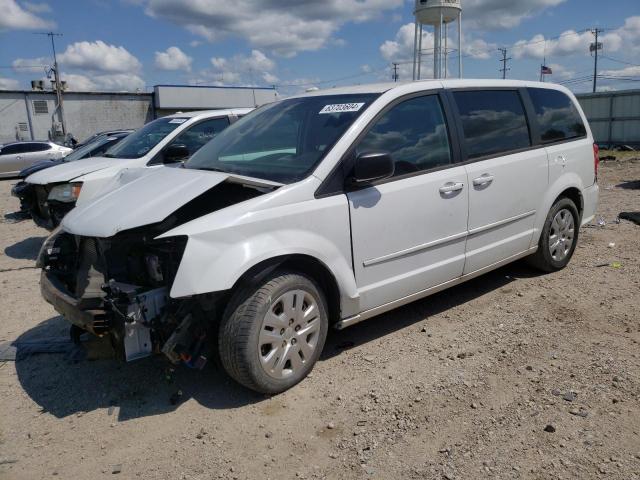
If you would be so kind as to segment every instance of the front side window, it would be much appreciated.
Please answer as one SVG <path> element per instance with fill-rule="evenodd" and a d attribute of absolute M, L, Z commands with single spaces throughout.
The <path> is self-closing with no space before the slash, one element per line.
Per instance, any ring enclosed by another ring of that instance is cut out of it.
<path fill-rule="evenodd" d="M 390 154 L 394 162 L 395 167 L 394 176 L 398 176 L 428 170 L 451 163 L 451 154 L 449 140 L 443 111 L 437 95 L 430 95 L 407 100 L 395 106 L 383 115 L 366 134 L 356 148 L 356 154 L 379 152 L 386 152 Z"/>
<path fill-rule="evenodd" d="M 207 120 L 195 125 L 179 135 L 171 144 L 178 144 L 185 145 L 189 151 L 191 156 L 203 146 L 215 137 L 216 135 L 230 125 L 227 117 L 222 118 L 219 118 Z"/>
<path fill-rule="evenodd" d="M 189 118 L 162 118 L 153 121 L 147 124 L 127 137 L 116 145 L 109 149 L 104 156 L 110 158 L 118 158 L 131 159 L 143 157 L 168 135 L 183 124 L 189 120 Z"/>
<path fill-rule="evenodd" d="M 480 90 L 476 91 L 459 91 L 453 93 L 461 119 L 464 133 L 467 156 L 471 159 L 515 151 L 531 146 L 530 136 L 523 104 L 517 91 Z"/>
<path fill-rule="evenodd" d="M 530 88 L 528 91 L 534 106 L 538 123 L 540 126 L 542 142 L 547 143 L 586 136 L 586 129 L 578 111 L 571 99 L 561 91 L 537 88 Z"/>
<path fill-rule="evenodd" d="M 295 98 L 280 101 L 258 109 L 227 128 L 192 156 L 186 164 L 186 168 L 221 171 L 270 180 L 282 183 L 292 183 L 305 178 L 366 108 L 377 98 L 378 94 L 350 94 L 346 95 L 324 95 Z"/>

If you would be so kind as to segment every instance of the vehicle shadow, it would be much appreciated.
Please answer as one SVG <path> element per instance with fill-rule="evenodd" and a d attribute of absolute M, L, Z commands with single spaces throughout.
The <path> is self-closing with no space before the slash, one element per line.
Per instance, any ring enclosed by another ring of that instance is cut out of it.
<path fill-rule="evenodd" d="M 4 253 L 9 257 L 16 259 L 31 260 L 35 261 L 36 260 L 40 249 L 47 237 L 32 237 L 25 239 L 18 242 L 5 248 Z"/>
<path fill-rule="evenodd" d="M 626 181 L 616 185 L 617 188 L 628 189 L 633 189 L 635 190 L 640 189 L 640 180 L 634 180 L 632 181 Z"/>
<path fill-rule="evenodd" d="M 114 420 L 123 421 L 136 418 L 164 414 L 175 410 L 183 403 L 192 398 L 204 406 L 213 409 L 235 408 L 265 400 L 266 396 L 249 391 L 231 380 L 228 376 L 211 362 L 201 371 L 191 370 L 183 366 L 172 367 L 163 356 L 156 356 L 125 364 L 113 358 L 103 358 L 94 360 L 78 359 L 66 354 L 33 354 L 21 355 L 19 347 L 15 365 L 18 379 L 28 396 L 41 407 L 42 411 L 59 418 L 100 409 L 108 409 Z M 69 325 L 61 316 L 48 319 L 16 339 L 17 345 L 39 339 L 68 337 Z"/>
<path fill-rule="evenodd" d="M 529 278 L 542 275 L 542 273 L 533 269 L 521 261 L 506 266 L 459 285 L 440 292 L 360 323 L 341 331 L 330 331 L 321 359 L 327 359 L 340 354 L 344 350 L 363 345 L 369 342 L 377 340 L 396 331 L 401 330 L 438 314 L 482 296 L 497 289 L 502 288 L 519 278 Z"/>
<path fill-rule="evenodd" d="M 213 360 L 201 371 L 191 370 L 183 366 L 173 367 L 160 355 L 125 364 L 113 358 L 105 358 L 93 360 L 81 359 L 68 354 L 18 355 L 16 361 L 17 376 L 23 389 L 43 410 L 59 418 L 100 409 L 108 409 L 119 421 L 168 413 L 178 408 L 181 403 L 192 398 L 207 408 L 216 409 L 236 408 L 266 400 L 268 396 L 255 393 L 235 383 Z M 516 279 L 538 275 L 534 270 L 520 264 L 514 264 L 487 274 L 479 278 L 369 320 L 339 332 L 331 331 L 320 361 L 332 358 L 344 350 L 373 341 L 509 284 Z M 49 319 L 18 337 L 17 343 L 68 336 L 69 325 L 60 315 Z"/>

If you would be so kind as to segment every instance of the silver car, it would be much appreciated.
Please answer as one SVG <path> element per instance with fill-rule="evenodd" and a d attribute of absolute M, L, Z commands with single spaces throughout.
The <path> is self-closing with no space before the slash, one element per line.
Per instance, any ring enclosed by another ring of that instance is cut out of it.
<path fill-rule="evenodd" d="M 16 142 L 3 145 L 0 148 L 0 178 L 4 178 L 15 177 L 23 169 L 30 166 L 38 161 L 52 159 L 59 159 L 64 157 L 73 150 L 67 147 L 62 146 L 49 141 L 30 141 L 28 142 Z"/>

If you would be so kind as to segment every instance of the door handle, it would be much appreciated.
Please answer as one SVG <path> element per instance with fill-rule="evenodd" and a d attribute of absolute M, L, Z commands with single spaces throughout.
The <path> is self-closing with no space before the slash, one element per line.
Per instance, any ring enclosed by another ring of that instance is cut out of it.
<path fill-rule="evenodd" d="M 439 188 L 440 193 L 445 194 L 460 191 L 464 188 L 464 183 L 459 182 L 453 183 L 455 182 L 449 182 Z"/>
<path fill-rule="evenodd" d="M 489 174 L 483 174 L 483 175 L 473 180 L 473 185 L 476 186 L 483 186 L 492 183 L 495 178 L 493 175 Z"/>
<path fill-rule="evenodd" d="M 17 156 L 16 157 L 17 160 L 21 160 L 22 158 L 23 157 L 19 155 Z"/>

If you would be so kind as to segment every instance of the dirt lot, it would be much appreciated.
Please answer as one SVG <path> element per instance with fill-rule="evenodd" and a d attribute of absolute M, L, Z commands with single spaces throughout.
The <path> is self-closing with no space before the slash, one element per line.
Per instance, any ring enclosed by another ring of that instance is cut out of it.
<path fill-rule="evenodd" d="M 212 365 L 200 373 L 181 368 L 171 372 L 161 357 L 124 365 L 108 359 L 74 361 L 65 354 L 40 354 L 0 363 L 0 479 L 64 478 L 227 479 L 307 478 L 356 479 L 597 478 L 640 479 L 640 226 L 616 219 L 619 211 L 640 210 L 640 160 L 604 163 L 601 170 L 601 202 L 599 213 L 607 225 L 584 227 L 575 257 L 566 271 L 541 276 L 520 264 L 509 266 L 453 289 L 330 336 L 323 357 L 309 379 L 287 393 L 270 398 L 245 391 Z M 34 258 L 47 233 L 27 221 L 16 223 L 0 222 L 0 342 L 66 336 L 68 326 L 40 296 Z M 0 213 L 14 211 L 17 202 L 9 196 L 11 180 L 0 182 Z"/>

